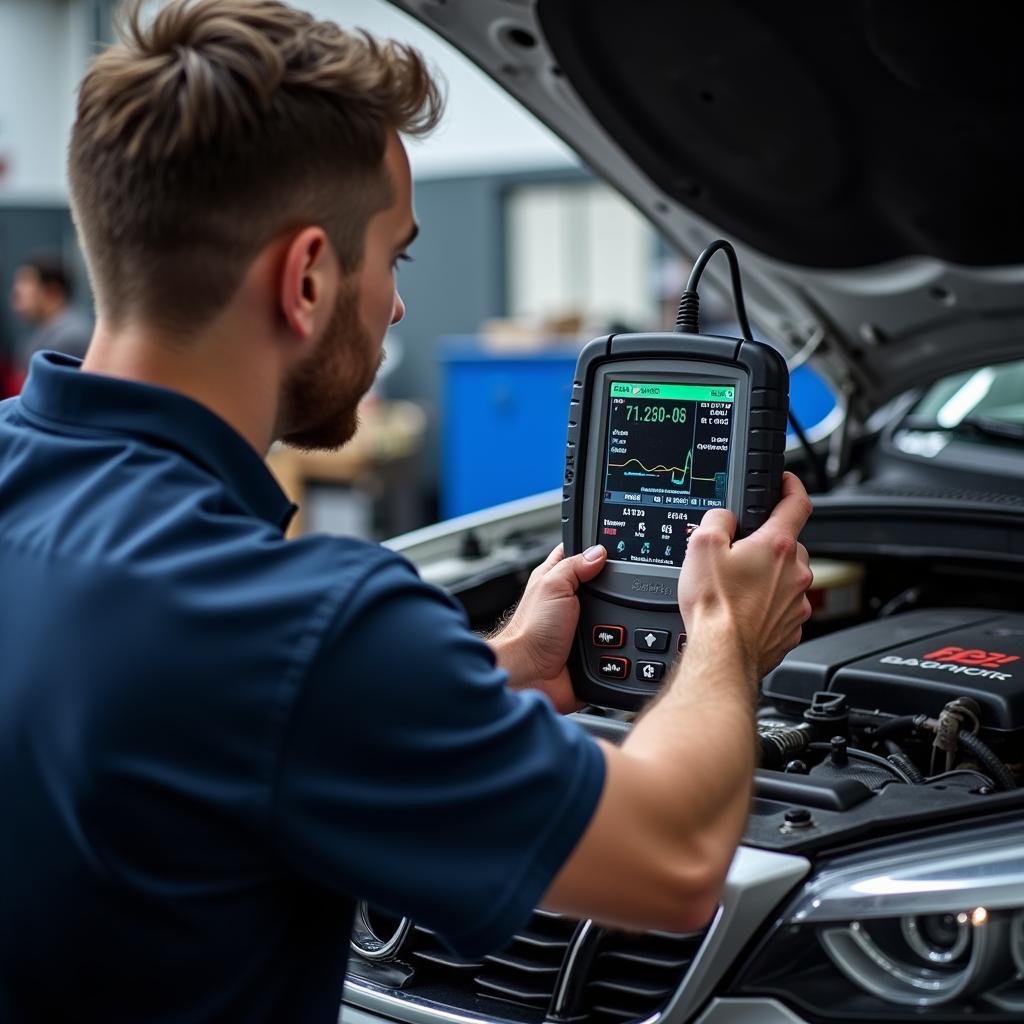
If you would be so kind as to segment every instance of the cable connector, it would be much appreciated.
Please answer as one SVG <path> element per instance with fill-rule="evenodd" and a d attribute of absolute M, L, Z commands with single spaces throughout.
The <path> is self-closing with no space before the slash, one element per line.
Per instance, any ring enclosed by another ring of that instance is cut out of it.
<path fill-rule="evenodd" d="M 696 290 L 686 289 L 681 296 L 674 328 L 677 333 L 694 334 L 699 333 L 699 296 Z"/>
<path fill-rule="evenodd" d="M 680 302 L 675 328 L 677 332 L 699 334 L 699 301 L 697 297 L 697 288 L 701 277 L 708 262 L 716 252 L 723 251 L 728 258 L 737 317 L 744 340 L 752 340 L 752 335 L 745 308 L 738 261 L 734 248 L 729 242 L 723 239 L 718 239 L 707 245 L 695 261 Z"/>

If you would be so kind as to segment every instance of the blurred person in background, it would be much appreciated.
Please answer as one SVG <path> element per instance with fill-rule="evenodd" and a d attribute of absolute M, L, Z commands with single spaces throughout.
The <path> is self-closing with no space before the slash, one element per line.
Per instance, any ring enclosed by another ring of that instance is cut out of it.
<path fill-rule="evenodd" d="M 10 298 L 11 307 L 16 316 L 34 328 L 15 355 L 15 369 L 25 372 L 32 355 L 37 351 L 50 350 L 78 357 L 84 356 L 92 333 L 91 323 L 82 312 L 70 305 L 72 294 L 71 276 L 59 252 L 39 252 L 24 260 L 16 270 Z"/>

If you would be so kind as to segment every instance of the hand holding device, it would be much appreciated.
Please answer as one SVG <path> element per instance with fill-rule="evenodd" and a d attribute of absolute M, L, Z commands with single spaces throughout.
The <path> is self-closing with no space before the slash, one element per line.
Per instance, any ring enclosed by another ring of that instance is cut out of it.
<path fill-rule="evenodd" d="M 604 566 L 607 554 L 602 546 L 595 546 L 576 556 L 567 558 L 560 543 L 531 574 L 523 595 L 504 629 L 490 641 L 500 664 L 508 673 L 510 686 L 514 689 L 537 689 L 546 694 L 558 711 L 565 713 L 579 709 L 579 703 L 574 694 L 566 665 L 579 616 L 578 588 L 581 584 L 594 578 Z"/>
<path fill-rule="evenodd" d="M 805 593 L 812 580 L 807 550 L 796 540 L 812 509 L 803 485 L 792 473 L 785 473 L 783 480 L 783 497 L 765 524 L 747 537 L 733 542 L 736 526 L 735 516 L 723 509 L 708 513 L 692 536 L 679 581 L 679 606 L 683 618 L 695 632 L 721 633 L 719 622 L 726 627 L 725 632 L 744 652 L 758 680 L 774 668 L 799 641 L 802 627 L 812 611 Z"/>
<path fill-rule="evenodd" d="M 608 549 L 609 563 L 598 577 L 580 588 L 581 612 L 572 665 L 573 686 L 580 699 L 612 707 L 637 708 L 657 690 L 686 643 L 686 626 L 676 601 L 677 579 L 691 534 L 709 512 L 727 509 L 736 517 L 738 538 L 748 535 L 766 522 L 781 493 L 788 408 L 789 376 L 785 361 L 775 349 L 752 340 L 744 309 L 735 254 L 728 242 L 718 241 L 709 246 L 697 261 L 680 305 L 676 333 L 608 336 L 591 342 L 579 356 L 570 404 L 562 509 L 563 539 L 568 555 L 600 542 Z M 729 254 L 743 339 L 699 335 L 697 282 L 710 256 L 721 248 Z"/>

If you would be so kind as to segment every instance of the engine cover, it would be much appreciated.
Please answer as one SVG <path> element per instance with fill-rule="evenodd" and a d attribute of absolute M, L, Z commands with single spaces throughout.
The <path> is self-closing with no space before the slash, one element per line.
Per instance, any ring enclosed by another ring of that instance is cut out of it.
<path fill-rule="evenodd" d="M 961 695 L 973 698 L 982 709 L 982 728 L 1004 734 L 1024 730 L 1024 615 L 977 609 L 936 609 L 911 612 L 844 630 L 801 644 L 764 680 L 763 693 L 767 702 L 799 712 L 810 703 L 814 691 L 823 690 L 846 694 L 852 709 L 896 715 L 923 714 L 936 718 L 946 703 Z"/>

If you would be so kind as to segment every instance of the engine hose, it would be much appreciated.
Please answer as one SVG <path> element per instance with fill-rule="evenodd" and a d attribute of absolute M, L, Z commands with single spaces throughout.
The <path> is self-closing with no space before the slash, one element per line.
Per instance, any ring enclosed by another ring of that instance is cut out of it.
<path fill-rule="evenodd" d="M 998 789 L 1009 790 L 1017 789 L 1015 780 L 1012 774 L 1005 764 L 997 757 L 990 747 L 976 736 L 966 731 L 960 731 L 957 736 L 958 744 L 964 752 L 980 763 L 985 770 L 992 778 Z"/>
<path fill-rule="evenodd" d="M 759 734 L 760 755 L 760 766 L 766 768 L 778 768 L 806 749 L 810 737 L 807 729 L 800 727 L 784 727 L 772 729 Z"/>
<path fill-rule="evenodd" d="M 892 760 L 874 754 L 870 752 L 852 748 L 846 748 L 845 753 L 851 759 L 867 763 L 887 770 L 902 782 L 909 784 L 914 784 L 913 778 L 907 773 L 903 767 Z M 809 744 L 808 750 L 816 751 L 831 751 L 833 745 L 819 742 Z"/>
<path fill-rule="evenodd" d="M 903 753 L 898 752 L 889 754 L 886 759 L 904 772 L 914 785 L 920 785 L 924 783 L 925 777 L 918 767 Z"/>
<path fill-rule="evenodd" d="M 879 742 L 890 737 L 903 735 L 912 731 L 917 724 L 920 716 L 907 715 L 889 719 L 877 727 L 870 735 L 872 742 Z"/>

